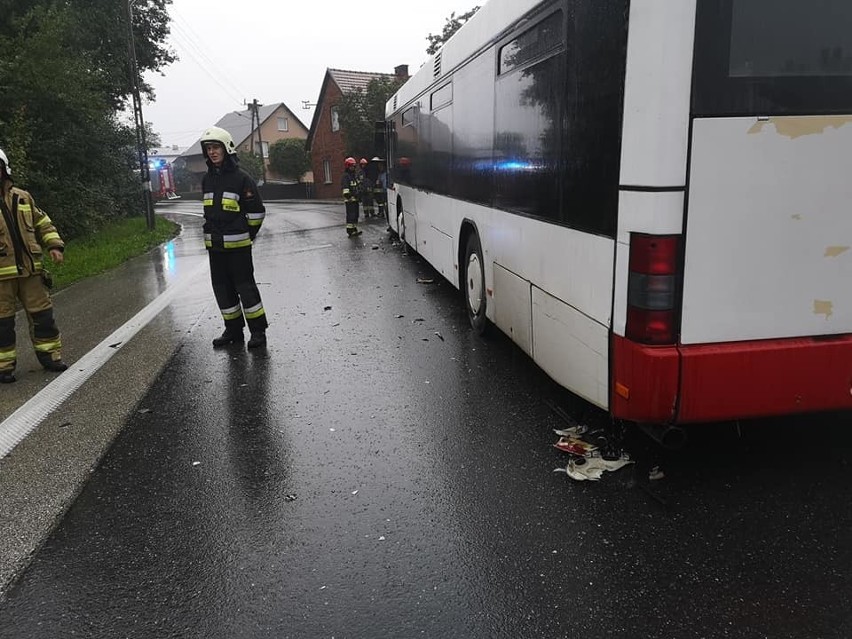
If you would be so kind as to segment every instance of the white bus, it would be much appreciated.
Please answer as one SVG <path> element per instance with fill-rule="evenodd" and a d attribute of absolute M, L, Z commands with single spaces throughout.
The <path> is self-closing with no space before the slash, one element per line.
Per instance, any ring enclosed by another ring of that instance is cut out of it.
<path fill-rule="evenodd" d="M 389 225 L 464 294 L 473 327 L 480 330 L 495 324 L 558 383 L 620 419 L 645 424 L 671 425 L 852 408 L 852 1 L 841 0 L 491 0 L 387 102 Z"/>

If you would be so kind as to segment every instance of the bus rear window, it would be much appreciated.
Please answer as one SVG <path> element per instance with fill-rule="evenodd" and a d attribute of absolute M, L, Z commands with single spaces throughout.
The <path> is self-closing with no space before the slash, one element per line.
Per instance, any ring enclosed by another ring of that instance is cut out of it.
<path fill-rule="evenodd" d="M 777 0 L 739 0 L 733 3 L 732 11 L 729 73 L 732 77 L 852 76 L 852 2 L 835 0 L 811 0 L 795 2 L 785 2 Z"/>
<path fill-rule="evenodd" d="M 814 114 L 852 113 L 852 2 L 848 0 L 699 0 L 696 30 L 693 112 L 695 116 Z"/>

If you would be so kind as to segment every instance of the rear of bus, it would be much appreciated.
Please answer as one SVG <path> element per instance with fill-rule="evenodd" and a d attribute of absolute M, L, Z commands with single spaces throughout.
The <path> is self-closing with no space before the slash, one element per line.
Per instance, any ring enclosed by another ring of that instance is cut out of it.
<path fill-rule="evenodd" d="M 611 411 L 615 416 L 640 422 L 691 423 L 852 408 L 852 3 L 848 0 L 698 0 L 655 2 L 632 0 L 613 337 Z"/>

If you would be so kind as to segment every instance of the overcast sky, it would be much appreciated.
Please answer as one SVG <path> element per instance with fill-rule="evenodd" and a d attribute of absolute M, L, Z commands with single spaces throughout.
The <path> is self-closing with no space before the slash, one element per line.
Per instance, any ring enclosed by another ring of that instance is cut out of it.
<path fill-rule="evenodd" d="M 396 65 L 407 64 L 412 75 L 426 59 L 427 35 L 440 33 L 450 13 L 462 14 L 483 0 L 426 0 L 422 3 L 403 0 L 369 0 L 345 2 L 341 0 L 240 0 L 214 3 L 209 0 L 175 0 L 169 9 L 172 19 L 170 45 L 181 60 L 163 69 L 164 75 L 150 74 L 145 78 L 156 90 L 156 101 L 143 104 L 143 115 L 160 135 L 163 145 L 187 146 L 195 141 L 203 130 L 229 112 L 246 108 L 243 103 L 256 98 L 262 104 L 284 102 L 308 128 L 314 111 L 302 109 L 303 100 L 316 103 L 326 68 L 392 73 Z"/>

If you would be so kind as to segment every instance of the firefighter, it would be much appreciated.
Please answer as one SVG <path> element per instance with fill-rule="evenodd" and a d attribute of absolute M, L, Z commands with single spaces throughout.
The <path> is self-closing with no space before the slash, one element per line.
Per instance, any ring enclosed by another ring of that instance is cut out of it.
<path fill-rule="evenodd" d="M 374 195 L 375 181 L 375 177 L 374 172 L 370 166 L 369 161 L 365 158 L 360 159 L 360 174 L 361 198 L 365 219 L 375 217 Z"/>
<path fill-rule="evenodd" d="M 383 159 L 378 157 L 371 158 L 371 166 L 374 166 L 376 175 L 374 192 L 377 209 L 377 216 L 387 220 L 387 174 Z"/>
<path fill-rule="evenodd" d="M 252 244 L 264 220 L 265 208 L 255 182 L 238 164 L 235 144 L 232 137 L 226 130 L 214 126 L 204 132 L 201 139 L 202 150 L 209 168 L 202 181 L 204 216 L 204 242 L 208 252 L 213 290 L 224 321 L 225 328 L 223 334 L 213 340 L 214 348 L 244 342 L 243 328 L 247 323 L 251 336 L 247 345 L 249 349 L 265 347 L 267 342 L 266 333 L 268 322 L 255 279 L 252 256 Z"/>
<path fill-rule="evenodd" d="M 0 149 L 0 205 L 2 212 L 0 219 L 0 383 L 11 383 L 15 381 L 16 349 L 15 320 L 17 302 L 19 299 L 29 319 L 31 339 L 39 362 L 47 371 L 63 372 L 68 368 L 61 358 L 61 338 L 53 316 L 53 307 L 46 285 L 50 277 L 42 267 L 43 252 L 47 252 L 55 263 L 61 263 L 64 258 L 64 244 L 48 216 L 37 207 L 29 193 L 12 185 L 12 171 L 5 153 Z"/>
<path fill-rule="evenodd" d="M 361 231 L 356 227 L 359 219 L 359 203 L 360 183 L 359 176 L 357 172 L 357 163 L 355 159 L 349 156 L 345 160 L 345 170 L 342 179 L 342 193 L 345 205 L 346 215 L 346 230 L 347 234 L 350 238 L 361 234 Z"/>

